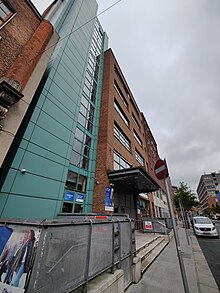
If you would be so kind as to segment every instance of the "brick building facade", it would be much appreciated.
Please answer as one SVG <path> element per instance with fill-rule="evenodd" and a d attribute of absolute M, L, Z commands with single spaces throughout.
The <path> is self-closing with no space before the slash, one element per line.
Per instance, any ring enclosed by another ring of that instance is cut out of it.
<path fill-rule="evenodd" d="M 165 189 L 163 183 L 157 181 L 154 174 L 154 166 L 156 161 L 159 157 L 155 141 L 144 116 L 139 109 L 114 55 L 111 49 L 105 51 L 101 105 L 100 114 L 100 125 L 98 143 L 95 179 L 96 183 L 94 191 L 93 212 L 105 212 L 126 213 L 137 220 L 137 222 L 141 220 L 141 216 L 155 217 L 155 210 L 152 192 L 161 189 Z M 113 197 L 114 207 L 111 204 L 111 197 Z"/>

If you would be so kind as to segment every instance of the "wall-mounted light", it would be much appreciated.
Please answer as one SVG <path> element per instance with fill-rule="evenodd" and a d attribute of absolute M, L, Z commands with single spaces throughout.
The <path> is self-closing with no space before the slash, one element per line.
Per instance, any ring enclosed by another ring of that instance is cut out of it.
<path fill-rule="evenodd" d="M 20 170 L 21 174 L 25 174 L 26 173 L 26 169 L 22 169 Z"/>
<path fill-rule="evenodd" d="M 97 180 L 96 183 L 98 185 L 101 183 Z"/>

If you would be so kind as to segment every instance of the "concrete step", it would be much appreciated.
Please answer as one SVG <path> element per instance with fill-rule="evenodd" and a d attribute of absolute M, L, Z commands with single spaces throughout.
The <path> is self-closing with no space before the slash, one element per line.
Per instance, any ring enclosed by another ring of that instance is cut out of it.
<path fill-rule="evenodd" d="M 166 238 L 161 238 L 159 242 L 159 239 L 154 247 L 152 244 L 152 246 L 148 252 L 147 252 L 146 256 L 143 257 L 141 263 L 141 272 L 143 273 L 149 266 L 154 260 L 162 251 L 166 246 L 169 242 Z"/>
<path fill-rule="evenodd" d="M 141 249 L 138 254 L 136 254 L 141 260 L 142 262 L 153 250 L 154 249 L 165 239 L 163 238 L 159 237 L 152 242 L 146 247 Z"/>
<path fill-rule="evenodd" d="M 156 241 L 159 239 L 161 239 L 161 236 L 159 235 L 157 236 L 156 236 L 153 238 L 148 239 L 144 239 L 144 244 L 140 244 L 137 248 L 138 243 L 136 241 L 136 255 L 137 255 L 143 250 L 151 245 Z"/>

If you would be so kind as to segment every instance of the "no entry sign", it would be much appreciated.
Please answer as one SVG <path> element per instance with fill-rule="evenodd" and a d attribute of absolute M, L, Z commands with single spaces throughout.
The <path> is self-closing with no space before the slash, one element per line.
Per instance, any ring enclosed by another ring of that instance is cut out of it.
<path fill-rule="evenodd" d="M 164 179 L 166 177 L 167 173 L 167 169 L 166 164 L 163 160 L 160 159 L 156 162 L 154 170 L 156 178 L 160 180 Z"/>

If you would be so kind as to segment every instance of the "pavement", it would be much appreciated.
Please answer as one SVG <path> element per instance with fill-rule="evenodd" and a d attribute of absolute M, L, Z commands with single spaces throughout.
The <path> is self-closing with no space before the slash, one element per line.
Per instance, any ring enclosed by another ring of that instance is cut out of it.
<path fill-rule="evenodd" d="M 174 237 L 173 236 L 169 243 L 161 253 L 144 273 L 138 284 L 132 284 L 126 291 L 126 293 L 185 293 L 181 274 Z M 195 237 L 192 229 L 188 230 L 190 235 L 189 240 L 190 245 L 188 245 L 185 230 L 180 222 L 178 225 L 178 233 L 180 241 L 180 245 L 184 263 L 189 290 L 190 293 L 218 293 L 220 292 L 200 247 L 196 237 Z"/>

